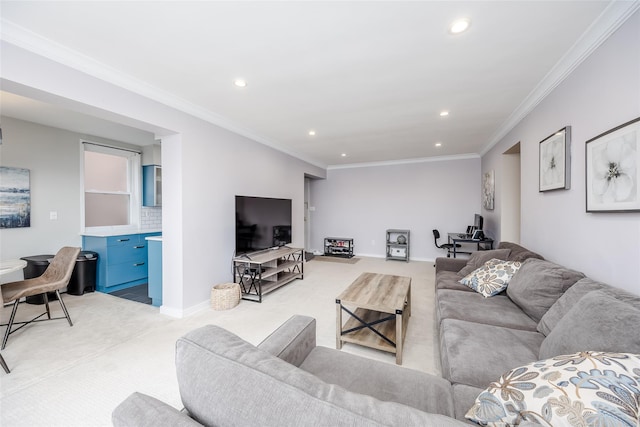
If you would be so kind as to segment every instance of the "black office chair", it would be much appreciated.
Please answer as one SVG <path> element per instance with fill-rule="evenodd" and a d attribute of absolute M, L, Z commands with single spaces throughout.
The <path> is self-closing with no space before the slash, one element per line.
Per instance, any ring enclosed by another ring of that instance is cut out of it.
<path fill-rule="evenodd" d="M 440 238 L 440 234 L 438 230 L 434 229 L 433 231 L 434 239 L 435 246 L 440 249 L 446 249 L 447 251 L 447 257 L 449 258 L 451 254 L 452 249 L 454 248 L 454 244 L 449 243 L 441 244 L 443 245 L 438 245 L 438 239 Z M 461 247 L 461 245 L 459 244 L 455 244 L 456 249 Z"/>

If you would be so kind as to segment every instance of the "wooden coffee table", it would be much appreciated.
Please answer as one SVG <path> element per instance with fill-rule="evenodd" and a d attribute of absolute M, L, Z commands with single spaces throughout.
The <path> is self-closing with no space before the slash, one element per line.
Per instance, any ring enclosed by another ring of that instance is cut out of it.
<path fill-rule="evenodd" d="M 351 285 L 336 298 L 336 348 L 341 349 L 344 342 L 352 343 L 396 354 L 396 364 L 402 364 L 402 351 L 408 320 L 411 314 L 411 278 L 407 277 L 372 273 L 362 273 Z M 343 327 L 342 316 L 343 310 L 350 316 Z"/>

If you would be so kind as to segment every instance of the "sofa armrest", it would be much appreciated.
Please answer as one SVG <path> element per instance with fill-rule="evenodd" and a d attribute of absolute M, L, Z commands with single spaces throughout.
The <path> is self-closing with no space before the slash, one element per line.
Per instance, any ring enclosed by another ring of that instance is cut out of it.
<path fill-rule="evenodd" d="M 289 363 L 299 367 L 309 354 L 316 346 L 316 322 L 314 318 L 306 316 L 294 315 L 266 338 L 257 347 Z"/>
<path fill-rule="evenodd" d="M 154 427 L 162 425 L 167 425 L 181 427 L 201 427 L 202 425 L 188 416 L 186 412 L 181 412 L 159 400 L 141 393 L 135 392 L 126 399 L 115 408 L 112 414 L 112 423 L 114 427 Z"/>
<path fill-rule="evenodd" d="M 467 263 L 467 259 L 452 258 L 438 257 L 435 262 L 436 268 L 436 275 L 440 271 L 450 271 L 457 272 L 461 270 Z"/>

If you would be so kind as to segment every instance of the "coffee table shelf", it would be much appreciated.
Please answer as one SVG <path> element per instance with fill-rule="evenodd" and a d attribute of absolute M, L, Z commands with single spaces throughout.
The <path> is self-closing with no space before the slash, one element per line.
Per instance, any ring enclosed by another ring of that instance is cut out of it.
<path fill-rule="evenodd" d="M 384 351 L 395 353 L 397 347 L 384 339 L 367 328 L 364 328 L 341 336 L 342 342 L 346 342 L 360 345 Z M 359 308 L 353 312 L 367 323 L 372 323 L 391 316 L 387 313 Z M 394 343 L 396 342 L 396 319 L 394 319 L 379 323 L 376 329 L 384 336 Z M 343 328 L 343 332 L 361 326 L 361 322 L 352 317 L 347 320 Z M 406 321 L 408 316 L 403 319 L 405 324 L 403 328 L 403 341 L 406 334 Z"/>

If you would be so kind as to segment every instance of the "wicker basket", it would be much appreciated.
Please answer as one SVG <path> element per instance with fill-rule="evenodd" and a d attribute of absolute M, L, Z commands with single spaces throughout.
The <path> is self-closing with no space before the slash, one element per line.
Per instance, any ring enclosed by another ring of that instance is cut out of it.
<path fill-rule="evenodd" d="M 235 307 L 240 302 L 241 294 L 240 285 L 236 283 L 227 283 L 213 286 L 211 292 L 211 307 L 215 310 L 226 310 Z"/>

